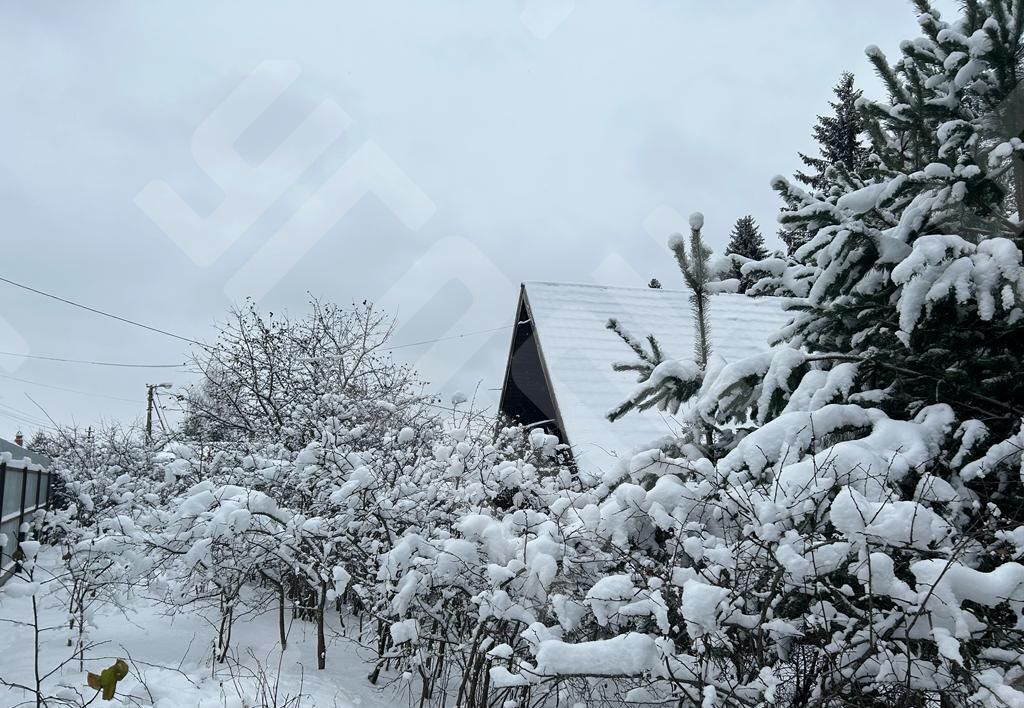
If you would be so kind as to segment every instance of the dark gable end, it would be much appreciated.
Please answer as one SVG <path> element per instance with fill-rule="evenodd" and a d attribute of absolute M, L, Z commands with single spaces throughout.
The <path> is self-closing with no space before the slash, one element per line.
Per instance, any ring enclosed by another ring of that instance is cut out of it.
<path fill-rule="evenodd" d="M 513 333 L 499 408 L 501 413 L 523 425 L 530 427 L 541 427 L 548 433 L 558 436 L 561 441 L 567 442 L 543 360 L 542 353 L 526 294 L 525 287 L 521 287 L 516 322 Z"/>

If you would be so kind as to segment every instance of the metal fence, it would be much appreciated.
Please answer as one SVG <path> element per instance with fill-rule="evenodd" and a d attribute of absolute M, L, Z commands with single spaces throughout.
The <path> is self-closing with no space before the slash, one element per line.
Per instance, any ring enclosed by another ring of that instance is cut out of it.
<path fill-rule="evenodd" d="M 0 461 L 0 540 L 4 541 L 0 549 L 0 585 L 4 582 L 16 566 L 14 555 L 21 537 L 22 526 L 37 509 L 47 508 L 51 495 L 50 473 L 48 468 L 27 459 Z"/>

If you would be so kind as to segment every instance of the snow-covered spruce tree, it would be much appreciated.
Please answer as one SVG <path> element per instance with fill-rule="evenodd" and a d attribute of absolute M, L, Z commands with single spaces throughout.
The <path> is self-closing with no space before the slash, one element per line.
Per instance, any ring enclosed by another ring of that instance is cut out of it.
<path fill-rule="evenodd" d="M 635 519 L 613 542 L 637 553 L 656 527 L 659 546 L 645 572 L 634 571 L 629 583 L 638 589 L 656 577 L 668 610 L 668 624 L 655 630 L 636 606 L 619 625 L 619 637 L 649 660 L 630 663 L 620 675 L 649 679 L 643 697 L 732 705 L 1004 705 L 1024 704 L 1021 632 L 1024 625 L 1024 497 L 1022 493 L 1024 290 L 1020 230 L 1003 189 L 1024 146 L 1003 108 L 1018 89 L 1024 1 L 966 2 L 963 18 L 948 24 L 923 0 L 916 3 L 923 35 L 902 45 L 903 57 L 892 65 L 873 47 L 868 54 L 888 87 L 890 101 L 862 101 L 870 141 L 871 181 L 847 171 L 828 192 L 808 193 L 779 177 L 773 184 L 791 207 L 781 219 L 813 234 L 792 263 L 772 276 L 791 291 L 793 318 L 774 351 L 709 370 L 691 360 L 648 367 L 649 390 L 626 407 L 652 399 L 670 407 L 685 402 L 684 427 L 731 429 L 722 458 L 712 461 L 683 434 L 674 457 L 658 450 L 638 456 L 625 471 L 645 486 L 624 479 L 604 506 Z M 609 647 L 589 642 L 566 651 L 592 657 Z M 537 662 L 547 669 L 585 665 L 547 660 L 542 647 Z"/>
<path fill-rule="evenodd" d="M 753 217 L 748 215 L 738 219 L 735 224 L 728 244 L 725 250 L 725 256 L 731 257 L 732 265 L 730 276 L 740 281 L 740 291 L 745 292 L 751 283 L 749 276 L 744 276 L 742 272 L 742 266 L 751 261 L 761 261 L 769 257 L 763 237 Z"/>
<path fill-rule="evenodd" d="M 833 111 L 831 115 L 819 116 L 812 132 L 818 147 L 819 156 L 810 156 L 799 152 L 799 157 L 810 172 L 797 172 L 796 179 L 813 190 L 827 194 L 833 186 L 843 182 L 843 173 L 859 174 L 868 168 L 868 150 L 861 139 L 865 130 L 863 117 L 857 106 L 862 91 L 854 88 L 854 74 L 844 71 L 833 91 L 837 100 L 828 102 Z M 788 229 L 782 230 L 779 235 L 792 254 L 810 238 L 810 233 L 796 225 L 791 224 Z"/>
<path fill-rule="evenodd" d="M 738 219 L 735 224 L 728 244 L 725 251 L 726 255 L 733 254 L 752 260 L 762 260 L 768 256 L 763 237 L 753 217 L 748 215 Z"/>
<path fill-rule="evenodd" d="M 818 116 L 816 124 L 812 130 L 820 155 L 815 157 L 800 152 L 799 156 L 804 165 L 814 171 L 810 173 L 797 172 L 796 180 L 816 190 L 827 191 L 835 183 L 828 170 L 838 166 L 847 171 L 856 173 L 864 167 L 867 161 L 868 150 L 862 142 L 861 136 L 864 131 L 863 119 L 856 103 L 863 93 L 854 87 L 855 76 L 850 72 L 844 72 L 833 90 L 837 100 L 828 102 L 834 113 L 828 116 Z"/>

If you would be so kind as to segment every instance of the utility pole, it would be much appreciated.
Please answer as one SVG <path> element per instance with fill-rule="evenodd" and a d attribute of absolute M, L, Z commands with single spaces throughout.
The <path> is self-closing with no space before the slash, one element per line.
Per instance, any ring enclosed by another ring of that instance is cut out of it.
<path fill-rule="evenodd" d="M 152 443 L 152 421 L 155 393 L 155 389 L 160 388 L 171 388 L 173 384 L 167 383 L 161 383 L 159 384 L 146 384 L 147 392 L 147 397 L 146 434 L 146 443 Z"/>

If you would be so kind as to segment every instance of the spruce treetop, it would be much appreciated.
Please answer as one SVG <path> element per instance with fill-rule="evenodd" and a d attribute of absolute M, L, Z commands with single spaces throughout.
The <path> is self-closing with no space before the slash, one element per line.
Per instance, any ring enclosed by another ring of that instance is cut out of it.
<path fill-rule="evenodd" d="M 855 172 L 866 166 L 867 150 L 861 143 L 861 135 L 864 130 L 864 122 L 856 103 L 861 96 L 861 91 L 854 88 L 854 74 L 845 71 L 833 91 L 837 100 L 828 102 L 833 111 L 833 115 L 817 117 L 817 123 L 812 130 L 813 136 L 818 145 L 820 156 L 816 157 L 799 153 L 800 159 L 813 173 L 797 172 L 796 180 L 815 189 L 828 190 L 836 181 L 828 175 L 829 168 L 840 167 L 850 172 Z"/>
<path fill-rule="evenodd" d="M 854 87 L 855 76 L 849 72 L 844 72 L 833 90 L 836 100 L 828 102 L 832 110 L 832 115 L 818 115 L 816 124 L 811 130 L 818 147 L 818 157 L 797 153 L 809 172 L 797 172 L 794 179 L 813 190 L 827 194 L 836 188 L 843 189 L 851 176 L 865 171 L 869 163 L 868 159 L 869 151 L 861 139 L 866 131 L 865 121 L 858 103 L 862 95 L 861 91 Z M 791 224 L 788 228 L 781 230 L 779 236 L 791 254 L 810 239 L 811 234 L 805 229 Z M 787 208 L 793 208 L 794 204 L 787 202 Z"/>
<path fill-rule="evenodd" d="M 768 257 L 768 254 L 763 237 L 753 217 L 748 215 L 737 219 L 732 232 L 730 241 L 725 250 L 726 255 L 734 254 L 754 260 L 762 260 Z"/>

